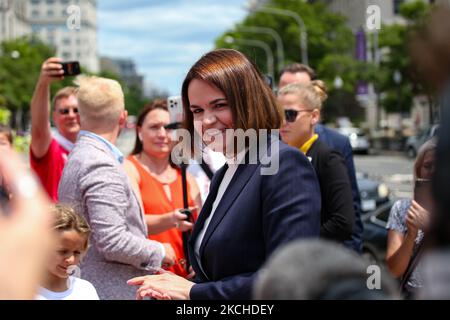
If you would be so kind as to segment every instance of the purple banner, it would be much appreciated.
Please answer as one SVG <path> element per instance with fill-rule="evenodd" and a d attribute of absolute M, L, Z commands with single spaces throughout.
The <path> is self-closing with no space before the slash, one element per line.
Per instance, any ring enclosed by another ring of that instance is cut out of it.
<path fill-rule="evenodd" d="M 359 61 L 366 61 L 366 38 L 364 30 L 360 29 L 356 34 L 356 59 Z"/>
<path fill-rule="evenodd" d="M 360 29 L 356 34 L 356 59 L 359 61 L 366 61 L 367 58 L 366 53 L 366 38 L 365 33 L 363 29 Z M 367 84 L 363 81 L 359 80 L 357 84 L 356 93 L 358 95 L 364 95 L 368 94 L 368 89 Z"/>

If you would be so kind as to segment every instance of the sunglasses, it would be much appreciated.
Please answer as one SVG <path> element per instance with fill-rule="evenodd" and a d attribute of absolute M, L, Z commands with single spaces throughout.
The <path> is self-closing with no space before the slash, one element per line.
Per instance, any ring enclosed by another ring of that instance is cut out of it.
<path fill-rule="evenodd" d="M 179 122 L 175 122 L 164 126 L 165 129 L 168 130 L 174 130 L 178 129 L 182 127 L 182 124 Z"/>
<path fill-rule="evenodd" d="M 74 114 L 78 114 L 78 108 L 61 108 L 63 109 L 58 109 L 59 114 L 63 115 L 67 115 L 71 112 L 69 111 L 72 110 Z"/>
<path fill-rule="evenodd" d="M 300 110 L 286 109 L 284 110 L 285 116 L 285 118 L 287 122 L 295 122 L 299 113 L 302 112 L 311 112 L 314 110 L 305 110 L 307 109 Z"/>

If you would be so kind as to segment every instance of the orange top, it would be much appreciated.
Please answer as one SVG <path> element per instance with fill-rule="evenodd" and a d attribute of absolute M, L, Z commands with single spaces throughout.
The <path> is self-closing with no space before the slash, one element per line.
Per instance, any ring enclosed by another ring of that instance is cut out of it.
<path fill-rule="evenodd" d="M 176 209 L 183 208 L 183 202 L 182 181 L 181 170 L 177 168 L 177 177 L 175 181 L 169 184 L 172 200 L 169 200 L 164 189 L 163 184 L 150 174 L 134 156 L 130 155 L 127 159 L 133 163 L 139 173 L 140 179 L 139 187 L 141 194 L 145 214 L 162 214 L 174 211 Z M 151 235 L 147 238 L 164 243 L 170 243 L 175 251 L 177 260 L 175 265 L 168 269 L 170 271 L 185 278 L 187 275 L 184 264 L 179 262 L 185 259 L 183 248 L 182 232 L 174 227 L 155 235 Z M 189 191 L 188 193 L 188 201 L 189 207 L 195 206 L 194 202 Z M 194 222 L 197 217 L 197 213 L 193 212 Z M 188 192 L 190 189 L 189 184 L 187 182 Z"/>

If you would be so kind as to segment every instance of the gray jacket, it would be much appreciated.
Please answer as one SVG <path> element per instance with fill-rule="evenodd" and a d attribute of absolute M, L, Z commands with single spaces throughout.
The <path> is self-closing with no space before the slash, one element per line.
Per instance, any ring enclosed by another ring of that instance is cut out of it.
<path fill-rule="evenodd" d="M 126 281 L 131 278 L 150 274 L 157 268 L 161 266 L 162 253 L 158 242 L 147 239 L 147 228 L 142 211 L 123 168 L 105 143 L 88 136 L 81 136 L 69 156 L 63 172 L 58 191 L 60 203 L 70 204 L 87 219 L 92 231 L 89 248 L 81 264 L 81 277 L 91 282 L 95 287 L 101 299 L 135 299 L 136 288 L 127 285 Z"/>

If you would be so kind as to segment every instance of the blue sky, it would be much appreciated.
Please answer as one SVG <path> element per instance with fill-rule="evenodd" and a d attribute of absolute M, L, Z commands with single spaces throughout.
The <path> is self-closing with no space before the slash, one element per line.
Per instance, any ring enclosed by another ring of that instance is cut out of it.
<path fill-rule="evenodd" d="M 190 66 L 203 54 L 214 48 L 214 39 L 236 23 L 242 21 L 246 14 L 244 7 L 246 0 L 126 0 L 99 0 L 97 13 L 98 21 L 98 42 L 100 55 L 109 57 L 130 58 L 135 61 L 138 72 L 145 76 L 146 86 L 154 86 L 168 91 L 170 95 L 179 95 L 182 81 Z"/>

